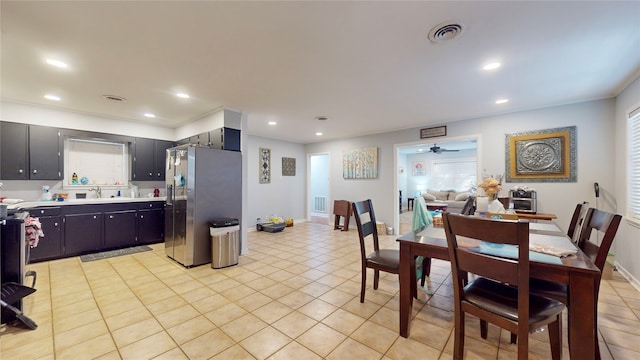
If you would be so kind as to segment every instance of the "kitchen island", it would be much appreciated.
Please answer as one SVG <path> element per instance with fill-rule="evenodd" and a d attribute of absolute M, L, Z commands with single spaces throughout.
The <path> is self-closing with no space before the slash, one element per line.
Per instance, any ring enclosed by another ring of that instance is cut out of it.
<path fill-rule="evenodd" d="M 165 198 L 136 198 L 114 197 L 112 198 L 68 199 L 64 201 L 44 201 L 22 202 L 8 206 L 9 211 L 27 211 L 31 217 L 39 218 L 44 235 L 30 251 L 30 262 L 36 262 L 63 258 L 140 245 L 164 242 L 164 214 Z"/>

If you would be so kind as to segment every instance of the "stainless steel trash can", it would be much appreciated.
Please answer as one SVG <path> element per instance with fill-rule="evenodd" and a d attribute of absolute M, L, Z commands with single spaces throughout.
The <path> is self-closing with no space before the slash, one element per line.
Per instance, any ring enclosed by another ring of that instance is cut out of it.
<path fill-rule="evenodd" d="M 212 246 L 212 268 L 222 268 L 238 264 L 240 248 L 239 237 L 239 225 L 227 226 L 215 226 L 211 223 L 210 231 Z"/>

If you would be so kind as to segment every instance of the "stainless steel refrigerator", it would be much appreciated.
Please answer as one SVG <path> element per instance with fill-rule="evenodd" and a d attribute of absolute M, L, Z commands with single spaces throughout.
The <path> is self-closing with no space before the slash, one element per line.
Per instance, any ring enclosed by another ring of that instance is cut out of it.
<path fill-rule="evenodd" d="M 166 255 L 187 267 L 210 263 L 212 258 L 210 233 L 209 229 L 210 221 L 215 218 L 227 217 L 241 219 L 242 215 L 242 160 L 240 152 L 221 150 L 192 145 L 184 145 L 167 149 L 166 170 L 165 246 Z"/>

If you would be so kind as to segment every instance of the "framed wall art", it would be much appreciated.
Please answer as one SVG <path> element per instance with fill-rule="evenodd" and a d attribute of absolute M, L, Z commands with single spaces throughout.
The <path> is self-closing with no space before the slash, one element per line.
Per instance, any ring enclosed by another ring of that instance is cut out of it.
<path fill-rule="evenodd" d="M 295 176 L 296 174 L 296 158 L 282 157 L 282 175 L 285 176 Z"/>
<path fill-rule="evenodd" d="M 506 166 L 506 182 L 577 182 L 576 172 L 577 155 L 576 126 L 533 131 L 511 134 L 507 134 L 505 140 Z"/>
<path fill-rule="evenodd" d="M 446 136 L 447 132 L 447 127 L 445 126 L 440 126 L 436 127 L 426 128 L 420 129 L 420 138 L 422 139 L 429 138 L 433 137 Z"/>
<path fill-rule="evenodd" d="M 343 179 L 373 179 L 378 177 L 378 170 L 377 147 L 370 147 L 368 148 L 352 149 L 343 151 Z"/>
<path fill-rule="evenodd" d="M 426 175 L 426 171 L 425 162 L 423 161 L 417 161 L 412 164 L 412 175 L 415 176 L 424 176 Z"/>
<path fill-rule="evenodd" d="M 259 183 L 263 184 L 270 183 L 271 175 L 271 168 L 270 164 L 271 154 L 271 150 L 267 148 L 259 148 Z"/>

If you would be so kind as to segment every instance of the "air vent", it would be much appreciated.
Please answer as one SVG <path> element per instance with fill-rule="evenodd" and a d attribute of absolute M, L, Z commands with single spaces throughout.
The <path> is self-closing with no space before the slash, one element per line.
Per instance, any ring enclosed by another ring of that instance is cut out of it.
<path fill-rule="evenodd" d="M 319 116 L 315 118 L 316 120 L 321 121 L 325 121 L 329 119 L 325 116 Z"/>
<path fill-rule="evenodd" d="M 446 22 L 448 23 L 443 23 L 436 26 L 429 32 L 429 40 L 435 43 L 440 43 L 452 40 L 460 36 L 464 31 L 465 27 L 462 23 Z"/>
<path fill-rule="evenodd" d="M 124 102 L 128 99 L 119 96 L 113 95 L 103 95 L 103 97 L 107 100 L 117 102 Z"/>

